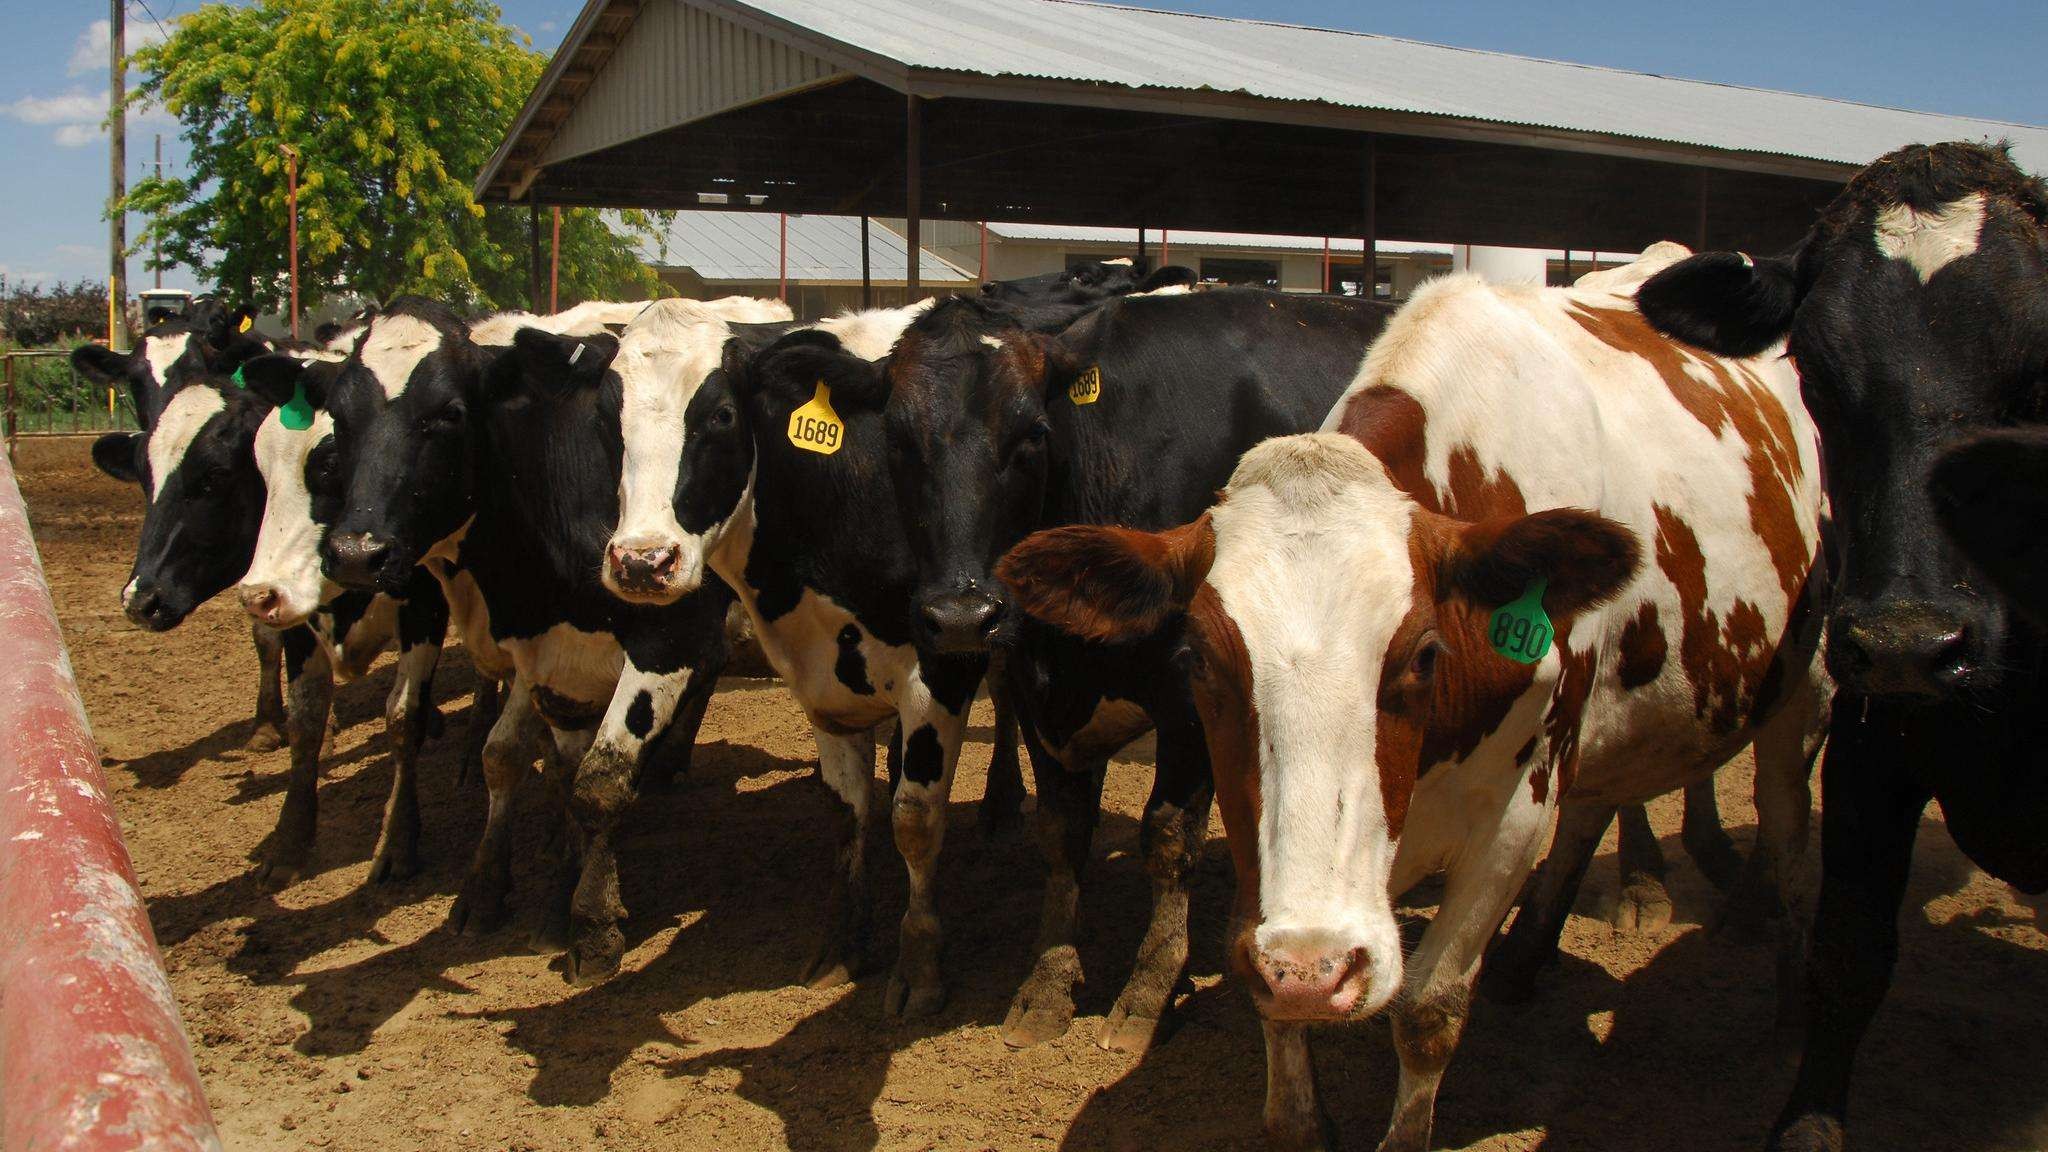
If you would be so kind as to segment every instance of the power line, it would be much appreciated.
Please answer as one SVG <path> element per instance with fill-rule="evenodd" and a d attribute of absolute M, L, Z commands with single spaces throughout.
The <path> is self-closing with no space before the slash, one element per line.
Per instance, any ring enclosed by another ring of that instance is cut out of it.
<path fill-rule="evenodd" d="M 170 34 L 165 22 L 157 17 L 148 4 L 147 0 L 135 0 L 157 26 L 162 34 L 167 38 Z M 175 15 L 175 8 L 173 8 L 173 15 Z"/>

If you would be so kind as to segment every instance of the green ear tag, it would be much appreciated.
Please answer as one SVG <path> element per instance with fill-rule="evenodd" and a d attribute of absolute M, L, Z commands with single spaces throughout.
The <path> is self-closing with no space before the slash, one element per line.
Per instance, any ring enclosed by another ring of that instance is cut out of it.
<path fill-rule="evenodd" d="M 1498 609 L 1490 620 L 1489 637 L 1494 649 L 1499 655 L 1521 664 L 1535 664 L 1551 650 L 1554 629 L 1541 601 L 1548 583 L 1543 579 L 1534 580 L 1518 599 Z"/>
<path fill-rule="evenodd" d="M 313 409 L 306 395 L 303 382 L 296 384 L 292 399 L 278 409 L 280 422 L 285 428 L 296 431 L 305 430 L 311 427 L 314 417 Z"/>
<path fill-rule="evenodd" d="M 238 366 L 231 375 L 231 378 L 236 387 L 246 390 L 246 383 L 243 376 L 243 367 Z"/>

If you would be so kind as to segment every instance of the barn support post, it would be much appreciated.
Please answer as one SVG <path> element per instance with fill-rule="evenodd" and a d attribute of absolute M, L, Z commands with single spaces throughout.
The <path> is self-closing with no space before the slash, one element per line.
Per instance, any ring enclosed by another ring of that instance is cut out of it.
<path fill-rule="evenodd" d="M 1170 264 L 1170 237 L 1168 229 L 1162 227 L 1160 242 L 1160 259 L 1162 268 Z"/>
<path fill-rule="evenodd" d="M 1325 295 L 1330 292 L 1332 285 L 1331 248 L 1330 238 L 1326 235 L 1323 239 L 1322 256 L 1322 281 L 1321 290 Z"/>
<path fill-rule="evenodd" d="M 1136 257 L 1137 268 L 1141 271 L 1145 268 L 1147 255 L 1147 228 L 1141 224 L 1138 230 L 1138 237 Z"/>
<path fill-rule="evenodd" d="M 861 302 L 864 309 L 873 307 L 873 295 L 871 271 L 869 237 L 869 216 L 863 212 L 860 218 L 860 242 L 862 277 L 862 287 Z"/>
<path fill-rule="evenodd" d="M 221 1146 L 108 791 L 12 468 L 0 458 L 0 647 L 9 654 L 0 664 L 0 889 L 0 1030 L 0 1147 L 88 1152 L 218 1152 Z"/>
<path fill-rule="evenodd" d="M 906 159 L 905 163 L 906 211 L 906 277 L 905 304 L 913 303 L 918 297 L 920 289 L 922 187 L 921 108 L 920 98 L 914 94 L 906 96 Z"/>
<path fill-rule="evenodd" d="M 1376 136 L 1366 133 L 1364 140 L 1362 257 L 1363 271 L 1362 296 L 1369 301 L 1377 298 L 1377 157 Z"/>
<path fill-rule="evenodd" d="M 1699 172 L 1698 189 L 1698 215 L 1695 252 L 1708 252 L 1708 222 L 1710 170 L 1702 167 Z"/>
<path fill-rule="evenodd" d="M 542 312 L 541 303 L 542 297 L 540 251 L 540 229 L 537 199 L 529 198 L 529 309 L 536 313 Z"/>
<path fill-rule="evenodd" d="M 778 300 L 787 302 L 787 212 L 780 212 L 778 218 Z"/>
<path fill-rule="evenodd" d="M 986 283 L 988 279 L 988 227 L 986 221 L 981 221 L 979 229 L 979 246 L 978 277 L 981 282 Z"/>
<path fill-rule="evenodd" d="M 562 208 L 558 206 L 551 206 L 552 225 L 550 255 L 549 286 L 549 315 L 559 311 L 558 294 Z"/>

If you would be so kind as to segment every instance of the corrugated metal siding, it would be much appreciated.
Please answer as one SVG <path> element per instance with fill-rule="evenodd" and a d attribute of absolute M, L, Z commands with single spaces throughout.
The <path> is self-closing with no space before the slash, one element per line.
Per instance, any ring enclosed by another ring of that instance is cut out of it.
<path fill-rule="evenodd" d="M 1382 36 L 1061 0 L 743 0 L 748 6 L 858 49 L 919 69 L 973 75 L 1092 82 L 1141 89 L 1223 92 L 1360 109 L 1438 115 L 1524 127 L 1551 128 L 1862 165 L 1906 143 L 2010 137 L 2018 161 L 2035 172 L 2048 172 L 2048 131 L 2038 127 L 1883 108 L 1842 101 L 1441 46 Z"/>
<path fill-rule="evenodd" d="M 678 0 L 650 0 L 549 146 L 541 162 L 552 163 L 605 148 L 835 77 L 841 71 L 822 59 L 761 35 Z"/>
<path fill-rule="evenodd" d="M 643 244 L 642 259 L 665 268 L 689 268 L 708 281 L 755 281 L 776 279 L 778 271 L 778 219 L 775 213 L 679 210 L 667 233 L 665 251 Z M 861 276 L 859 217 L 815 215 L 789 216 L 787 274 L 791 280 L 859 281 Z M 869 239 L 870 265 L 874 282 L 902 283 L 908 245 L 903 237 L 878 222 L 871 224 Z M 971 280 L 966 273 L 927 251 L 921 257 L 920 281 L 929 284 L 958 284 Z"/>

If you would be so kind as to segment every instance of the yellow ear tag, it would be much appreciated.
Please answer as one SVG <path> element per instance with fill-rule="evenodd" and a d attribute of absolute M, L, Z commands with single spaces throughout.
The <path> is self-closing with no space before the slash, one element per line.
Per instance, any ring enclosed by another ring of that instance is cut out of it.
<path fill-rule="evenodd" d="M 843 423 L 831 404 L 829 387 L 821 380 L 816 383 L 814 397 L 791 413 L 787 433 L 789 442 L 796 447 L 823 455 L 835 454 L 843 444 L 844 434 Z"/>
<path fill-rule="evenodd" d="M 239 326 L 238 331 L 245 333 L 249 331 L 253 326 L 253 318 L 245 315 L 242 319 Z"/>
<path fill-rule="evenodd" d="M 1085 405 L 1094 403 L 1099 399 L 1102 391 L 1102 381 L 1099 366 L 1091 366 L 1077 377 L 1068 387 L 1067 393 L 1071 401 L 1077 405 Z"/>

